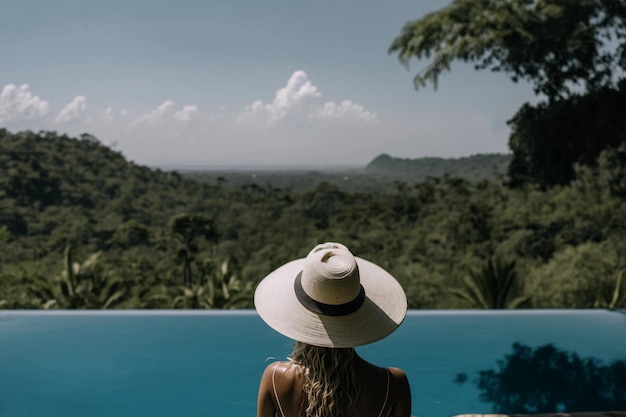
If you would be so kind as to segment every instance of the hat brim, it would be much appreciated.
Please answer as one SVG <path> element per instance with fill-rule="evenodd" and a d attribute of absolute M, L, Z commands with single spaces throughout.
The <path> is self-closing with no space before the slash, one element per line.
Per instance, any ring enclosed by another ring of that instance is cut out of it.
<path fill-rule="evenodd" d="M 255 308 L 262 319 L 276 331 L 294 340 L 317 346 L 328 347 L 352 347 L 364 345 L 380 340 L 394 331 L 403 322 L 407 309 L 407 300 L 403 289 L 394 277 L 381 267 L 364 259 L 355 257 L 359 269 L 360 281 L 365 293 L 365 301 L 357 311 L 343 316 L 327 316 L 310 311 L 299 302 L 294 289 L 294 281 L 303 268 L 305 259 L 294 260 L 280 267 L 265 277 L 257 287 L 254 296 Z"/>

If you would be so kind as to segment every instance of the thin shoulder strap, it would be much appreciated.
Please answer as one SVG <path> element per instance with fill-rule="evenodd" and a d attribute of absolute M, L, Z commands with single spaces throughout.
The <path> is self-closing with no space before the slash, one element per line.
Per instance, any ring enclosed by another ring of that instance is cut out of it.
<path fill-rule="evenodd" d="M 390 372 L 388 368 L 384 368 L 386 369 L 387 379 L 387 383 L 385 399 L 382 407 L 378 416 L 378 417 L 382 417 L 382 416 L 387 404 L 389 391 L 390 387 Z"/>
<path fill-rule="evenodd" d="M 275 375 L 277 364 L 273 366 L 272 379 L 272 383 L 274 395 L 281 415 L 283 417 L 285 417 L 278 395 L 276 388 L 275 381 Z"/>

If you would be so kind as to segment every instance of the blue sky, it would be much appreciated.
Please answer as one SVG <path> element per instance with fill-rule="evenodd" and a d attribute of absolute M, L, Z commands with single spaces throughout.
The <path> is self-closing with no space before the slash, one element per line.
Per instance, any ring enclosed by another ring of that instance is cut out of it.
<path fill-rule="evenodd" d="M 0 8 L 0 125 L 11 130 L 52 130 L 73 135 L 88 132 L 140 164 L 154 165 L 257 166 L 362 166 L 383 152 L 402 159 L 427 156 L 458 157 L 479 153 L 508 152 L 506 122 L 523 102 L 535 100 L 530 85 L 512 83 L 503 73 L 475 72 L 470 65 L 458 63 L 441 78 L 437 92 L 430 87 L 415 92 L 411 78 L 426 63 L 414 61 L 407 71 L 387 49 L 404 24 L 448 4 L 446 0 L 381 1 L 323 0 L 312 2 L 273 0 L 255 1 L 149 0 L 7 0 Z"/>

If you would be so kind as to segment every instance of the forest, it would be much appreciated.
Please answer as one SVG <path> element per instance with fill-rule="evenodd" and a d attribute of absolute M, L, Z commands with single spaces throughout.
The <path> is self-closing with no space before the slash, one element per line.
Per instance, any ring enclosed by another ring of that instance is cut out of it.
<path fill-rule="evenodd" d="M 274 182 L 279 173 L 258 176 L 239 172 L 208 175 L 154 169 L 136 164 L 87 133 L 75 138 L 53 132 L 11 132 L 0 128 L 0 309 L 218 308 L 252 308 L 252 295 L 256 284 L 270 271 L 289 260 L 305 256 L 316 243 L 335 240 L 346 244 L 355 255 L 377 262 L 398 278 L 406 291 L 411 309 L 476 308 L 626 308 L 626 238 L 626 147 L 602 151 L 594 165 L 575 165 L 576 179 L 567 184 L 545 188 L 535 184 L 511 187 L 504 174 L 487 179 L 472 180 L 446 174 L 411 180 L 407 173 L 400 179 L 363 170 L 356 174 L 315 172 L 287 173 L 290 181 Z M 368 182 L 386 185 L 368 193 Z"/>
<path fill-rule="evenodd" d="M 509 155 L 479 155 L 452 162 L 435 158 L 412 161 L 381 155 L 361 170 L 338 171 L 248 172 L 168 171 L 137 165 L 87 132 L 76 138 L 50 131 L 0 132 L 0 309 L 202 308 L 251 308 L 255 285 L 271 270 L 292 259 L 304 257 L 317 243 L 334 240 L 345 244 L 358 256 L 372 260 L 396 276 L 406 290 L 410 309 L 472 308 L 625 308 L 626 302 L 626 6 L 624 0 L 452 0 L 449 5 L 405 24 L 388 49 L 404 65 L 419 61 L 413 85 L 418 90 L 430 84 L 435 87 L 456 60 L 474 65 L 476 69 L 505 73 L 513 82 L 529 82 L 540 101 L 524 104 L 510 117 Z"/>

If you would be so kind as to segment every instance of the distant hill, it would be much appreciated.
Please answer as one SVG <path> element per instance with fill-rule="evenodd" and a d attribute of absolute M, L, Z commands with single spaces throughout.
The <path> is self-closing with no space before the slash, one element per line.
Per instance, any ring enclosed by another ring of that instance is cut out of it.
<path fill-rule="evenodd" d="M 449 176 L 461 178 L 472 181 L 495 178 L 505 176 L 511 159 L 511 155 L 503 154 L 479 154 L 466 157 L 454 158 L 427 157 L 414 159 L 396 158 L 386 154 L 381 154 L 369 163 L 365 168 L 366 173 L 410 177 L 414 179 Z"/>
<path fill-rule="evenodd" d="M 21 239 L 24 246 L 36 248 L 39 257 L 51 251 L 62 251 L 67 241 L 100 250 L 104 242 L 111 238 L 117 229 L 127 221 L 136 220 L 146 225 L 165 226 L 172 216 L 187 210 L 189 206 L 206 197 L 205 186 L 175 173 L 151 169 L 126 160 L 122 154 L 103 145 L 93 136 L 86 134 L 77 139 L 51 132 L 20 132 L 14 134 L 0 128 L 0 226 L 5 226 L 13 237 Z"/>

